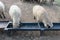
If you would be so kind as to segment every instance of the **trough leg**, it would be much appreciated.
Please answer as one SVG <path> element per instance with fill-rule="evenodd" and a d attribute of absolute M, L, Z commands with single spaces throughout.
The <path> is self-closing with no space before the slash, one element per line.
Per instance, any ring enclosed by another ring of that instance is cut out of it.
<path fill-rule="evenodd" d="M 10 30 L 12 31 L 8 31 L 7 34 L 8 36 L 12 36 L 17 32 L 14 30 Z"/>
<path fill-rule="evenodd" d="M 44 31 L 40 31 L 40 36 L 43 36 L 44 35 Z"/>
<path fill-rule="evenodd" d="M 11 36 L 11 31 L 9 30 L 7 30 L 5 31 L 8 36 Z"/>

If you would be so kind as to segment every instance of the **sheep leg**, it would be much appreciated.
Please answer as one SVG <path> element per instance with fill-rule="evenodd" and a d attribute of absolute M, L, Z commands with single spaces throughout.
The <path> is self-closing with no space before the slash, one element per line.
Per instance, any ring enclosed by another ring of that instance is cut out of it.
<path fill-rule="evenodd" d="M 43 4 L 44 3 L 45 5 L 46 1 L 47 0 L 44 0 Z"/>
<path fill-rule="evenodd" d="M 13 28 L 19 28 L 20 25 L 19 24 L 20 22 L 18 18 L 13 18 Z"/>
<path fill-rule="evenodd" d="M 35 19 L 36 19 L 35 15 L 34 18 Z"/>
<path fill-rule="evenodd" d="M 38 20 L 38 26 L 40 29 L 40 25 Z"/>
<path fill-rule="evenodd" d="M 33 1 L 34 3 L 34 0 Z"/>
<path fill-rule="evenodd" d="M 38 3 L 40 3 L 40 0 L 38 0 Z"/>
<path fill-rule="evenodd" d="M 48 28 L 47 25 L 46 21 L 44 20 L 43 19 L 43 23 L 46 28 Z"/>
<path fill-rule="evenodd" d="M 21 20 L 20 22 L 19 26 L 20 24 L 19 29 L 22 25 L 21 22 L 22 24 Z"/>
<path fill-rule="evenodd" d="M 0 18 L 2 18 L 2 15 L 0 15 Z"/>
<path fill-rule="evenodd" d="M 53 23 L 50 21 L 48 21 L 48 26 L 47 24 L 48 28 L 52 28 L 53 27 Z"/>
<path fill-rule="evenodd" d="M 38 27 L 40 27 L 39 20 L 39 18 L 37 16 Z"/>
<path fill-rule="evenodd" d="M 54 0 L 51 0 L 50 4 L 53 5 Z"/>
<path fill-rule="evenodd" d="M 3 18 L 6 18 L 4 14 L 4 12 L 2 12 Z"/>

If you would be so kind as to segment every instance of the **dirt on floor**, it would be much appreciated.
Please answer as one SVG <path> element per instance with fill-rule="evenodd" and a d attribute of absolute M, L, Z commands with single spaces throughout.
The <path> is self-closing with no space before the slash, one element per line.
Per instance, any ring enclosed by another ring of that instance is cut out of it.
<path fill-rule="evenodd" d="M 25 31 L 17 31 L 14 35 L 10 37 L 8 36 L 7 35 L 4 31 L 3 34 L 1 31 L 0 34 L 0 40 L 60 40 L 60 36 L 58 35 L 60 35 L 60 31 L 50 31 L 46 32 L 48 31 L 44 32 L 44 36 L 40 37 L 40 32 L 38 31 L 27 31 L 29 32 Z M 6 19 L 0 19 L 0 21 L 6 21 L 11 20 L 10 16 L 9 15 L 9 9 L 12 4 L 18 5 L 21 9 L 22 11 L 22 22 L 35 22 L 34 18 L 33 20 L 32 9 L 34 5 L 37 5 L 37 3 L 23 2 L 19 0 L 0 0 L 1 1 L 5 4 L 6 8 L 5 13 Z M 60 6 L 54 5 L 53 6 L 47 5 L 42 5 L 47 11 L 50 16 L 51 20 L 54 22 L 60 22 Z M 40 4 L 39 3 L 39 5 L 40 5 Z"/>
<path fill-rule="evenodd" d="M 35 22 L 35 20 L 33 19 L 33 15 L 32 15 L 32 9 L 34 5 L 39 5 L 37 3 L 30 3 L 30 2 L 22 2 L 20 0 L 1 0 L 5 5 L 6 6 L 6 10 L 5 10 L 6 13 L 5 13 L 6 19 L 3 20 L 11 20 L 10 16 L 9 16 L 9 9 L 11 5 L 13 5 L 13 4 L 18 5 L 21 9 L 22 10 L 22 22 Z M 50 17 L 53 22 L 60 22 L 60 7 L 56 5 L 50 6 L 50 5 L 42 5 L 45 8 L 50 16 Z M 2 19 L 0 19 L 1 21 Z M 40 5 L 40 4 L 39 4 Z"/>

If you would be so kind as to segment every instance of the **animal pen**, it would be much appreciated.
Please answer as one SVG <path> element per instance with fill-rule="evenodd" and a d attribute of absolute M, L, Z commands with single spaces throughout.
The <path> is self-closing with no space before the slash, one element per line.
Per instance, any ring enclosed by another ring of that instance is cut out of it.
<path fill-rule="evenodd" d="M 12 31 L 40 31 L 40 35 L 43 35 L 43 33 L 44 31 L 60 31 L 60 23 L 53 23 L 53 27 L 52 28 L 46 28 L 44 27 L 43 23 L 39 23 L 40 24 L 40 26 L 38 26 L 38 23 L 21 23 L 21 27 L 20 28 L 16 28 L 14 29 L 14 28 L 12 28 L 13 26 L 12 26 L 12 22 L 9 21 L 0 21 L 0 29 L 2 29 L 8 33 L 9 36 Z M 46 2 L 46 0 L 42 0 L 43 2 Z M 33 0 L 33 1 L 37 1 L 37 0 Z M 51 2 L 55 0 L 51 0 Z M 40 0 L 38 0 L 38 3 Z M 24 0 L 22 0 L 23 2 Z M 31 1 L 32 1 L 32 0 Z"/>

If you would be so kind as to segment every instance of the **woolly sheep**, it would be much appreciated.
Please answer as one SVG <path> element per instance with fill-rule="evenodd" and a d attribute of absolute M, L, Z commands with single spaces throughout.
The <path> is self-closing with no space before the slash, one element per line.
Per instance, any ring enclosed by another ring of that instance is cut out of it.
<path fill-rule="evenodd" d="M 46 0 L 46 3 L 50 5 L 53 5 L 54 0 Z"/>
<path fill-rule="evenodd" d="M 39 3 L 43 3 L 44 0 L 39 0 Z"/>
<path fill-rule="evenodd" d="M 38 24 L 40 27 L 39 22 L 45 23 L 44 24 L 44 25 L 46 28 L 51 27 L 49 28 L 53 27 L 53 24 L 50 20 L 48 16 L 47 12 L 43 7 L 39 5 L 35 5 L 33 8 L 33 14 L 34 18 L 38 23 Z"/>
<path fill-rule="evenodd" d="M 12 21 L 13 19 L 13 28 L 18 28 L 21 21 L 21 9 L 16 5 L 12 5 L 9 10 L 9 16 L 10 14 Z"/>
<path fill-rule="evenodd" d="M 46 3 L 50 5 L 53 5 L 54 0 L 37 0 L 39 3 L 46 4 Z"/>
<path fill-rule="evenodd" d="M 43 3 L 47 0 L 33 0 L 33 2 L 36 1 L 34 2 Z"/>
<path fill-rule="evenodd" d="M 4 16 L 5 10 L 5 4 L 4 6 L 3 2 L 0 1 L 0 18 L 5 18 L 5 14 Z"/>
<path fill-rule="evenodd" d="M 37 0 L 41 3 L 44 3 L 53 4 L 54 0 Z"/>

